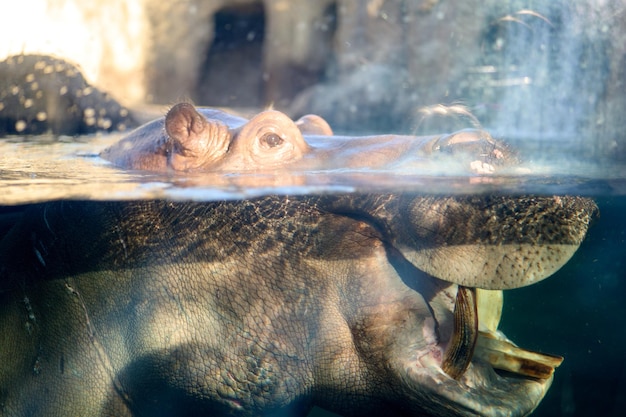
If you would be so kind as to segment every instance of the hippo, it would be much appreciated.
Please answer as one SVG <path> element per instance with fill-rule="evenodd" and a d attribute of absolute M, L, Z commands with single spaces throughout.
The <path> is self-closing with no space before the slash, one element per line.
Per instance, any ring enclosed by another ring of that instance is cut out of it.
<path fill-rule="evenodd" d="M 535 409 L 546 392 L 561 358 L 520 350 L 497 329 L 502 290 L 525 286 L 546 278 L 563 265 L 578 248 L 597 209 L 589 198 L 561 196 L 428 196 L 405 193 L 352 193 L 301 196 L 271 195 L 246 200 L 205 202 L 141 201 L 56 201 L 32 205 L 3 222 L 0 250 L 0 416 L 185 416 L 189 415 L 236 416 L 304 415 L 314 406 L 345 416 L 526 416 Z"/>
<path fill-rule="evenodd" d="M 124 131 L 137 125 L 130 112 L 107 94 L 86 82 L 78 67 L 64 60 L 45 55 L 18 55 L 9 57 L 0 63 L 0 136 L 13 135 L 37 135 L 41 134 L 66 135 L 81 135 L 102 132 Z"/>
<path fill-rule="evenodd" d="M 492 172 L 496 169 L 516 165 L 518 156 L 504 144 L 493 139 L 489 133 L 480 129 L 467 129 L 449 134 L 427 136 L 385 135 L 354 137 L 333 135 L 333 130 L 324 119 L 316 115 L 306 115 L 295 121 L 280 111 L 266 110 L 249 119 L 211 108 L 198 108 L 184 101 L 173 106 L 165 116 L 139 127 L 117 143 L 100 153 L 102 158 L 121 168 L 165 172 L 244 172 L 281 169 L 309 170 L 356 169 L 396 169 L 414 166 L 422 168 L 429 166 L 436 168 L 447 160 L 467 172 L 483 174 Z"/>

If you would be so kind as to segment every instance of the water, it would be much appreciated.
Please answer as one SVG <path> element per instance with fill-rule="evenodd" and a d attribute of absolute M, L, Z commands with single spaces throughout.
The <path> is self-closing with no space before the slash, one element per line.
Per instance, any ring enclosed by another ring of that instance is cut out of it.
<path fill-rule="evenodd" d="M 410 191 L 431 194 L 478 194 L 494 192 L 509 193 L 599 195 L 626 195 L 626 168 L 620 165 L 608 166 L 604 163 L 585 161 L 567 153 L 544 148 L 534 148 L 532 142 L 526 142 L 526 151 L 522 153 L 525 162 L 519 169 L 487 177 L 472 176 L 452 167 L 443 166 L 418 168 L 411 166 L 392 171 L 343 169 L 313 172 L 247 173 L 164 174 L 119 170 L 97 156 L 100 151 L 118 141 L 121 136 L 113 134 L 78 138 L 55 139 L 50 137 L 12 138 L 0 140 L 0 205 L 14 205 L 61 199 L 120 200 L 159 198 L 178 200 L 204 201 L 247 198 L 268 194 L 301 194 L 325 192 L 386 191 Z"/>
<path fill-rule="evenodd" d="M 566 154 L 538 152 L 531 146 L 525 151 L 527 174 L 485 177 L 466 175 L 443 176 L 429 171 L 409 170 L 392 172 L 344 169 L 326 172 L 297 172 L 292 175 L 242 174 L 169 175 L 121 171 L 96 156 L 98 152 L 118 140 L 120 136 L 112 135 L 54 141 L 50 138 L 8 139 L 0 142 L 0 205 L 4 211 L 15 210 L 10 207 L 58 199 L 115 200 L 146 199 L 163 199 L 205 201 L 248 198 L 271 193 L 290 194 L 353 192 L 357 190 L 411 192 L 430 194 L 524 193 L 541 194 L 578 194 L 594 197 L 600 208 L 600 217 L 591 228 L 587 238 L 573 259 L 554 276 L 538 284 L 506 293 L 504 317 L 501 327 L 508 336 L 524 347 L 564 356 L 566 360 L 557 371 L 553 385 L 535 415 L 552 416 L 621 415 L 626 404 L 623 393 L 626 388 L 626 365 L 623 355 L 626 338 L 626 303 L 622 302 L 626 289 L 624 257 L 626 250 L 626 176 L 621 165 L 612 167 L 575 158 Z"/>
<path fill-rule="evenodd" d="M 505 309 L 502 330 L 514 340 L 526 347 L 559 354 L 566 358 L 556 373 L 553 386 L 536 412 L 537 416 L 620 416 L 624 414 L 626 381 L 626 362 L 623 355 L 626 338 L 626 334 L 623 330 L 626 323 L 626 306 L 623 295 L 626 289 L 624 256 L 626 252 L 626 199 L 624 195 L 616 196 L 596 195 L 595 199 L 600 209 L 600 217 L 590 229 L 586 239 L 570 262 L 553 276 L 539 284 L 505 293 Z"/>

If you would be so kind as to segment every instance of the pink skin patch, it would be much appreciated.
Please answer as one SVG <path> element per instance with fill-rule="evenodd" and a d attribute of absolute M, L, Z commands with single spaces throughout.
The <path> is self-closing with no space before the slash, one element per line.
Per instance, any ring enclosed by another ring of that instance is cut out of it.
<path fill-rule="evenodd" d="M 417 359 L 418 366 L 421 366 L 425 368 L 436 367 L 440 367 L 444 352 L 438 343 L 438 338 L 436 330 L 436 323 L 433 317 L 429 317 L 424 320 L 424 325 L 422 329 L 422 337 L 429 348 L 419 353 Z"/>

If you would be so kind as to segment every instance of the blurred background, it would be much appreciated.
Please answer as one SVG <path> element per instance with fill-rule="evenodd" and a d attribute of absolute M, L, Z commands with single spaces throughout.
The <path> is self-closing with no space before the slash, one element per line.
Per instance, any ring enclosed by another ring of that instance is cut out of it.
<path fill-rule="evenodd" d="M 85 2 L 78 0 L 25 0 L 1 4 L 0 15 L 7 17 L 0 28 L 0 59 L 14 53 L 50 53 L 80 65 L 89 81 L 132 108 L 147 104 L 169 105 L 183 98 L 200 105 L 255 109 L 271 105 L 294 116 L 312 112 L 327 118 L 337 132 L 361 133 L 384 132 L 423 133 L 467 127 L 466 120 L 450 117 L 450 111 L 434 105 L 465 106 L 494 136 L 610 161 L 626 159 L 623 112 L 626 99 L 626 2 L 622 0 L 464 0 L 318 0 L 183 0 L 162 2 L 154 0 L 117 0 Z"/>

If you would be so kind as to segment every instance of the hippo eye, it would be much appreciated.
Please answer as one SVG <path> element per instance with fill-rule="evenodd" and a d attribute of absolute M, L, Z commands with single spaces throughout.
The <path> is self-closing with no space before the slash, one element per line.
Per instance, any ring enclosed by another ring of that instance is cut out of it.
<path fill-rule="evenodd" d="M 266 146 L 270 148 L 272 148 L 276 147 L 280 145 L 284 142 L 284 139 L 279 136 L 278 134 L 274 133 L 267 133 L 261 137 L 260 140 L 261 144 Z"/>
<path fill-rule="evenodd" d="M 302 158 L 309 149 L 300 131 L 292 120 L 282 113 L 274 110 L 267 110 L 254 117 L 242 126 L 239 131 L 235 131 L 235 135 L 230 153 L 236 158 L 242 158 L 250 163 L 243 169 L 260 169 L 284 167 Z"/>

